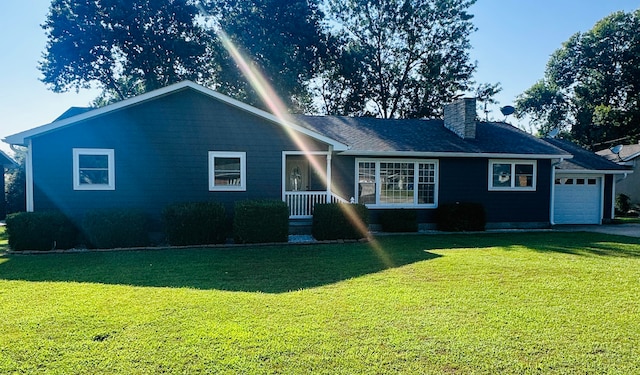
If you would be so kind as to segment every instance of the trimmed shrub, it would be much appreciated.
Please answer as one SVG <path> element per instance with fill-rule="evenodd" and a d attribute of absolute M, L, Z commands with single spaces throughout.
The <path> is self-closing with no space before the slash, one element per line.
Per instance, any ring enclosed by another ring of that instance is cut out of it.
<path fill-rule="evenodd" d="M 225 243 L 227 235 L 226 215 L 224 206 L 220 203 L 214 202 L 188 202 L 186 203 L 178 203 L 172 204 L 166 207 L 163 212 L 163 219 L 165 223 L 167 240 L 169 244 L 176 246 L 215 244 Z"/>
<path fill-rule="evenodd" d="M 367 207 L 362 204 L 333 203 L 315 205 L 314 210 L 312 228 L 312 234 L 318 240 L 355 239 L 359 239 L 367 236 L 367 233 L 363 233 L 362 230 L 368 230 L 369 218 L 369 213 Z"/>
<path fill-rule="evenodd" d="M 8 236 L 9 245 L 12 249 L 17 251 L 26 250 L 35 250 L 44 251 L 58 249 L 68 249 L 75 246 L 78 235 L 78 231 L 76 227 L 63 213 L 55 211 L 50 211 L 46 212 L 24 212 L 9 214 L 6 219 L 6 229 Z"/>
<path fill-rule="evenodd" d="M 624 194 L 619 194 L 616 198 L 616 207 L 622 215 L 627 214 L 628 212 L 631 208 L 631 201 L 629 196 Z"/>
<path fill-rule="evenodd" d="M 90 246 L 94 248 L 104 248 L 102 249 L 137 247 L 148 246 L 150 243 L 148 235 L 148 218 L 143 212 L 132 209 L 100 209 L 87 212 L 83 221 L 83 231 Z"/>
<path fill-rule="evenodd" d="M 464 231 L 485 231 L 486 217 L 484 208 L 481 204 L 465 202 L 457 203 L 442 204 L 437 208 L 436 213 L 437 229 L 441 231 L 457 232 Z"/>
<path fill-rule="evenodd" d="M 417 232 L 418 230 L 417 211 L 409 209 L 395 209 L 393 210 L 389 210 L 381 211 L 379 215 L 379 219 L 383 232 Z"/>
<path fill-rule="evenodd" d="M 235 203 L 233 224 L 234 234 L 234 241 L 237 243 L 260 243 L 285 242 L 288 240 L 289 218 L 289 210 L 286 202 L 275 200 L 249 200 L 245 201 L 240 201 Z"/>

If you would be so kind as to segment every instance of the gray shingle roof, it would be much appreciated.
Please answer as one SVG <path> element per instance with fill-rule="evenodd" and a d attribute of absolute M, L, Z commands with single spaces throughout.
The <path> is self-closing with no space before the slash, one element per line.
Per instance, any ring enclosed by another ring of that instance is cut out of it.
<path fill-rule="evenodd" d="M 613 153 L 610 149 L 606 149 L 595 152 L 601 156 L 605 157 L 605 158 L 614 162 L 626 162 L 636 158 L 640 155 L 640 144 L 630 144 L 628 145 L 623 145 L 623 146 L 619 153 Z"/>
<path fill-rule="evenodd" d="M 566 140 L 551 138 L 545 138 L 545 141 L 572 154 L 575 157 L 562 161 L 557 167 L 558 169 L 571 170 L 593 170 L 624 171 L 628 169 L 613 162 L 593 152 L 586 150 L 575 144 Z"/>
<path fill-rule="evenodd" d="M 481 153 L 519 155 L 569 155 L 567 152 L 505 123 L 496 123 L 478 122 L 476 128 L 476 139 L 462 139 L 444 127 L 442 120 L 410 120 L 316 116 L 299 116 L 294 117 L 298 124 L 350 146 L 349 153 L 417 152 L 422 153 L 453 153 L 476 154 Z"/>

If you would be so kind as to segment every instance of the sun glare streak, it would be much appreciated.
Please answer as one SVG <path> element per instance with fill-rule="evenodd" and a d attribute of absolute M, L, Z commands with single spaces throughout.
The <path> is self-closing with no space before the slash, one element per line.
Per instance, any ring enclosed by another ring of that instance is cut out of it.
<path fill-rule="evenodd" d="M 279 96 L 256 66 L 252 64 L 244 56 L 223 30 L 218 30 L 216 33 L 225 48 L 238 66 L 249 83 L 258 94 L 273 115 L 283 122 L 293 122 L 289 114 L 285 105 L 279 97 Z M 327 182 L 327 176 L 326 169 L 322 167 L 316 158 L 309 157 L 311 151 L 302 139 L 298 133 L 287 127 L 284 128 L 288 135 L 300 150 L 303 151 L 309 162 L 319 174 L 326 186 Z"/>
<path fill-rule="evenodd" d="M 372 249 L 387 268 L 392 268 L 396 266 L 395 262 L 393 260 L 376 239 L 369 233 L 367 225 L 361 220 L 352 204 L 340 204 L 339 206 L 347 218 L 355 227 L 362 236 L 362 237 L 367 239 L 369 244 Z"/>
<path fill-rule="evenodd" d="M 251 86 L 258 94 L 273 115 L 283 122 L 293 123 L 292 118 L 289 114 L 285 105 L 259 69 L 246 58 L 223 30 L 216 31 L 218 37 Z M 387 268 L 395 267 L 395 263 L 374 237 L 369 232 L 366 224 L 361 220 L 352 205 L 347 204 L 339 204 L 348 220 L 354 225 L 363 238 L 367 238 L 371 247 Z M 288 127 L 284 127 L 287 134 L 300 150 L 303 151 L 304 155 L 315 170 L 319 172 L 321 178 L 326 186 L 329 184 L 326 169 L 320 165 L 318 158 L 312 157 L 311 151 L 301 137 L 299 133 Z"/>

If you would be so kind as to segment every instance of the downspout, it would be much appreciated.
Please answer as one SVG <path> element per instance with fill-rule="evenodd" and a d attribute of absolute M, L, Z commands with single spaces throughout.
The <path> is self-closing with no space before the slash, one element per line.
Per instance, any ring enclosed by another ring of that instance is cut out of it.
<path fill-rule="evenodd" d="M 34 196 L 33 173 L 32 146 L 32 140 L 28 139 L 27 149 L 25 163 L 25 178 L 26 182 L 25 185 L 26 199 L 26 212 L 34 212 Z"/>
<path fill-rule="evenodd" d="M 563 156 L 557 162 L 553 162 L 551 165 L 550 199 L 550 216 L 549 220 L 551 226 L 555 225 L 554 217 L 554 213 L 555 205 L 554 203 L 555 199 L 555 186 L 556 166 L 564 161 Z"/>

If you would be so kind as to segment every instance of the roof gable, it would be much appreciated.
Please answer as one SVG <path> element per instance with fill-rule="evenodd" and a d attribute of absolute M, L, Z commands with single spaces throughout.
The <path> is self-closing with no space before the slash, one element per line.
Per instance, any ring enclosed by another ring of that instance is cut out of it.
<path fill-rule="evenodd" d="M 10 144 L 25 145 L 28 138 L 55 131 L 58 129 L 70 126 L 79 122 L 107 114 L 125 108 L 133 106 L 187 89 L 194 90 L 226 104 L 242 110 L 285 128 L 299 132 L 317 140 L 332 146 L 337 151 L 347 150 L 347 145 L 297 124 L 287 119 L 280 118 L 272 114 L 239 101 L 190 81 L 184 81 L 166 87 L 99 108 L 87 111 L 70 109 L 53 122 L 25 131 L 8 136 L 3 141 Z"/>

